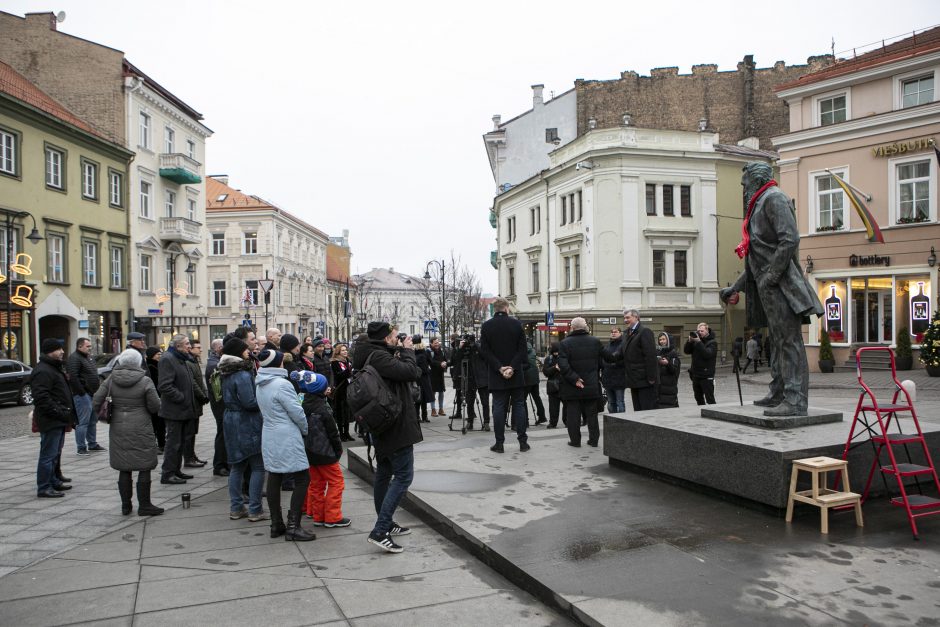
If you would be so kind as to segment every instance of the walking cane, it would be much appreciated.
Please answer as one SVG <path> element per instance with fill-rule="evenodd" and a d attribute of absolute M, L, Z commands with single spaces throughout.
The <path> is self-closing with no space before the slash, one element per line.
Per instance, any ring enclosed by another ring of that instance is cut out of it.
<path fill-rule="evenodd" d="M 743 407 L 743 399 L 740 379 L 739 372 L 738 364 L 737 360 L 735 360 L 733 368 L 734 373 L 736 377 L 737 387 L 739 395 L 739 401 L 741 406 Z"/>

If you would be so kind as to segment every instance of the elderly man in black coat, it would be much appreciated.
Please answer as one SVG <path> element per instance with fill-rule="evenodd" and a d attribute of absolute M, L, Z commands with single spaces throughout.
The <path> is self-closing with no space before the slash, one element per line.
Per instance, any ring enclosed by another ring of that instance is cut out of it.
<path fill-rule="evenodd" d="M 511 417 L 516 430 L 522 453 L 529 450 L 526 432 L 527 422 L 525 404 L 525 385 L 523 369 L 527 356 L 527 348 L 525 334 L 521 323 L 508 315 L 509 302 L 501 297 L 494 301 L 494 317 L 482 324 L 480 349 L 488 365 L 488 387 L 492 397 L 492 415 L 496 441 L 491 450 L 498 453 L 504 453 L 505 427 L 507 410 L 511 401 Z"/>
<path fill-rule="evenodd" d="M 160 360 L 158 366 L 159 378 L 158 389 L 161 400 L 159 416 L 164 419 L 166 426 L 166 440 L 161 480 L 161 484 L 181 484 L 194 477 L 181 472 L 182 454 L 186 422 L 195 420 L 194 404 L 193 375 L 187 364 L 191 346 L 189 338 L 183 335 L 178 334 L 173 336 L 170 347 Z"/>
<path fill-rule="evenodd" d="M 634 411 L 652 410 L 657 408 L 657 397 L 656 388 L 659 379 L 658 356 L 652 331 L 640 324 L 640 313 L 635 309 L 626 309 L 624 313 L 625 331 L 626 336 L 618 352 L 605 349 L 604 359 L 614 363 L 623 362 L 625 369 L 625 386 L 630 389 Z"/>
<path fill-rule="evenodd" d="M 560 397 L 565 401 L 566 422 L 569 435 L 569 446 L 581 447 L 581 437 L 580 426 L 583 419 L 588 424 L 588 445 L 597 447 L 600 435 L 597 415 L 599 400 L 601 396 L 599 373 L 603 365 L 603 357 L 604 347 L 600 341 L 588 333 L 585 318 L 577 317 L 570 322 L 571 332 L 560 344 L 558 361 L 561 375 Z"/>
<path fill-rule="evenodd" d="M 48 338 L 41 342 L 41 355 L 38 363 L 31 373 L 30 383 L 32 388 L 34 401 L 33 417 L 37 428 L 40 433 L 40 450 L 37 468 L 37 496 L 41 498 L 62 497 L 69 487 L 55 475 L 56 461 L 60 455 L 67 427 L 76 424 L 77 418 L 73 405 L 73 397 L 63 369 L 64 350 L 61 343 L 56 339 Z"/>

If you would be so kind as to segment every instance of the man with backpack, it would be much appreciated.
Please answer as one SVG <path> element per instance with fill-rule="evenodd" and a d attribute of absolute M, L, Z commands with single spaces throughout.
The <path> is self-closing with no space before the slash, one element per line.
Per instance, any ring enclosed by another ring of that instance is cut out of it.
<path fill-rule="evenodd" d="M 348 385 L 347 398 L 351 415 L 364 428 L 368 428 L 374 443 L 376 464 L 374 483 L 374 498 L 377 520 L 367 541 L 391 553 L 400 553 L 404 549 L 394 541 L 392 537 L 410 534 L 410 530 L 394 522 L 393 516 L 412 481 L 414 470 L 414 444 L 424 439 L 411 393 L 411 382 L 418 381 L 422 373 L 416 362 L 411 336 L 406 336 L 400 341 L 395 331 L 387 322 L 372 321 L 367 328 L 368 342 L 358 342 L 353 358 L 353 368 L 355 372 Z"/>
<path fill-rule="evenodd" d="M 206 382 L 210 400 L 210 408 L 216 423 L 216 434 L 214 443 L 213 474 L 217 476 L 229 476 L 229 471 L 223 431 L 224 405 L 221 394 L 221 378 L 217 375 L 213 377 L 221 356 L 223 343 L 221 339 L 215 339 L 211 343 L 205 374 Z"/>

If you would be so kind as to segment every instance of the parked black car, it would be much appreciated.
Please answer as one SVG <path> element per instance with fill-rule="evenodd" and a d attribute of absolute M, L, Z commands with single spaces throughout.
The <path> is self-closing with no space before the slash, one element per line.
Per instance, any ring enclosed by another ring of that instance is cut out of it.
<path fill-rule="evenodd" d="M 20 362 L 15 360 L 0 360 L 0 403 L 15 401 L 20 405 L 27 405 L 32 404 L 33 398 L 29 380 L 32 368 Z"/>

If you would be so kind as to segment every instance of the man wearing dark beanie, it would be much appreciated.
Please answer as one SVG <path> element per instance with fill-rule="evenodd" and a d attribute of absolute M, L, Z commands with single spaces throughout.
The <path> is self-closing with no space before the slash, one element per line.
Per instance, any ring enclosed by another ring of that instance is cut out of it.
<path fill-rule="evenodd" d="M 32 371 L 31 382 L 34 398 L 34 420 L 40 433 L 40 449 L 37 470 L 37 496 L 41 498 L 62 497 L 67 486 L 55 476 L 56 461 L 62 448 L 66 428 L 77 423 L 77 416 L 74 409 L 71 391 L 63 370 L 64 350 L 60 341 L 56 339 L 48 338 L 42 341 L 39 362 Z"/>
<path fill-rule="evenodd" d="M 367 330 L 369 341 L 359 343 L 354 354 L 352 366 L 356 370 L 362 369 L 368 361 L 383 379 L 391 392 L 397 395 L 401 403 L 401 411 L 394 423 L 379 434 L 372 434 L 375 451 L 376 467 L 374 481 L 374 498 L 377 520 L 368 538 L 369 542 L 390 553 L 399 553 L 404 550 L 392 537 L 410 534 L 410 530 L 394 521 L 392 517 L 414 478 L 414 444 L 424 440 L 411 392 L 411 382 L 418 381 L 422 373 L 417 364 L 410 335 L 401 342 L 387 322 L 374 321 L 369 323 Z"/>

